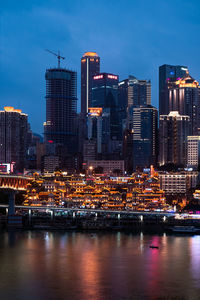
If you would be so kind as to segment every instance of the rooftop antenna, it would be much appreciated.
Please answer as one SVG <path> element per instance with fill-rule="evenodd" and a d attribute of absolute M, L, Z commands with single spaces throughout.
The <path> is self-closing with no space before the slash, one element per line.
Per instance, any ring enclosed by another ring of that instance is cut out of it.
<path fill-rule="evenodd" d="M 54 55 L 58 58 L 58 67 L 60 70 L 60 59 L 63 59 L 64 61 L 65 57 L 60 56 L 60 52 L 58 49 L 58 53 L 55 53 L 47 49 L 45 49 L 46 51 Z"/>

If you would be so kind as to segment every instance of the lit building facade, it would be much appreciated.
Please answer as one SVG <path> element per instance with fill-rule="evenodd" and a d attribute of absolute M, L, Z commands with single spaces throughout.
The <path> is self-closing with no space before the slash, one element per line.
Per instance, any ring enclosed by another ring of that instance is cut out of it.
<path fill-rule="evenodd" d="M 13 107 L 4 107 L 4 111 L 0 111 L 0 163 L 5 163 L 14 164 L 14 170 L 18 171 L 22 171 L 25 167 L 27 150 L 28 124 L 28 118 L 27 114 L 22 113 L 22 111 L 18 109 L 14 109 Z"/>
<path fill-rule="evenodd" d="M 85 117 L 88 112 L 88 108 L 92 106 L 91 104 L 92 94 L 92 86 L 93 76 L 99 73 L 100 71 L 100 58 L 96 52 L 85 52 L 82 58 L 81 59 L 81 112 Z"/>
<path fill-rule="evenodd" d="M 186 66 L 182 66 L 178 65 L 177 66 L 164 64 L 165 65 L 160 66 L 159 69 L 159 115 L 167 115 L 170 111 L 170 110 L 168 106 L 168 101 L 166 93 L 167 84 L 169 80 L 173 80 L 173 81 L 181 78 L 185 76 L 188 69 Z"/>
<path fill-rule="evenodd" d="M 192 168 L 196 170 L 198 170 L 200 165 L 200 136 L 188 136 L 187 139 L 187 166 L 188 168 Z"/>
<path fill-rule="evenodd" d="M 185 116 L 181 115 L 176 111 L 172 111 L 167 115 L 161 115 L 159 125 L 159 163 L 162 167 L 162 165 L 170 164 L 181 165 L 185 166 L 187 159 L 187 151 L 186 153 L 187 145 L 187 137 L 189 133 L 189 123 L 190 119 L 189 116 Z"/>
<path fill-rule="evenodd" d="M 179 172 L 175 173 L 171 172 L 172 173 L 159 173 L 160 186 L 162 190 L 164 190 L 166 194 L 186 194 L 187 192 L 190 188 L 195 188 L 198 183 L 198 172 Z"/>
<path fill-rule="evenodd" d="M 168 106 L 169 111 L 178 111 L 182 115 L 188 115 L 190 118 L 190 122 L 189 135 L 198 135 L 200 127 L 200 88 L 199 83 L 195 80 L 187 73 L 183 78 L 180 78 L 175 81 L 171 81 L 169 80 L 167 84 L 166 95 Z"/>

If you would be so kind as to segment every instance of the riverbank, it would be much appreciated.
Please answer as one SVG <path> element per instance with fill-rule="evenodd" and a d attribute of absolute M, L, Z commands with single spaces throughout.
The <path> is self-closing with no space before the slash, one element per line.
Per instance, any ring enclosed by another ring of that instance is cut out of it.
<path fill-rule="evenodd" d="M 135 217 L 127 215 L 120 218 L 117 216 L 95 216 L 91 215 L 85 216 L 80 215 L 75 217 L 71 216 L 55 216 L 52 218 L 51 216 L 43 215 L 34 216 L 30 219 L 28 215 L 20 216 L 16 215 L 16 220 L 13 216 L 11 223 L 6 216 L 0 216 L 0 228 L 4 229 L 7 228 L 16 228 L 28 230 L 62 230 L 69 231 L 73 230 L 82 231 L 122 231 L 141 232 L 139 231 L 147 232 L 151 232 L 162 233 L 168 231 L 175 226 L 193 226 L 200 231 L 200 220 L 196 219 L 176 219 L 173 217 L 164 218 L 158 214 L 158 215 L 135 216 Z"/>

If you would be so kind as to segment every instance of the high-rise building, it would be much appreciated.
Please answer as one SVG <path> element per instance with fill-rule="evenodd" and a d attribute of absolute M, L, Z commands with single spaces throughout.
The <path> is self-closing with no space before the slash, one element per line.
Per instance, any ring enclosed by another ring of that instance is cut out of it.
<path fill-rule="evenodd" d="M 187 166 L 188 168 L 192 168 L 196 170 L 198 170 L 200 166 L 200 136 L 188 136 L 187 139 Z"/>
<path fill-rule="evenodd" d="M 119 82 L 118 87 L 118 103 L 119 119 L 122 132 L 125 130 L 127 121 L 127 116 L 128 108 L 134 105 L 134 106 L 139 105 L 150 105 L 151 103 L 151 81 L 149 80 L 140 80 L 135 77 L 131 75 L 126 79 L 124 80 Z"/>
<path fill-rule="evenodd" d="M 25 167 L 27 148 L 28 125 L 27 118 L 28 118 L 27 114 L 22 113 L 21 109 L 15 109 L 12 107 L 4 107 L 4 111 L 0 111 L 0 163 L 14 164 L 14 169 L 17 171 L 22 171 Z"/>
<path fill-rule="evenodd" d="M 189 135 L 198 135 L 200 128 L 200 87 L 198 82 L 194 79 L 187 73 L 185 76 L 174 81 L 169 80 L 166 86 L 166 96 L 168 111 L 178 111 L 182 115 L 188 115 L 190 118 L 190 126 Z"/>
<path fill-rule="evenodd" d="M 107 73 L 99 73 L 98 75 L 94 76 L 93 75 L 92 94 L 92 98 L 91 107 L 101 107 L 106 109 L 109 110 L 110 114 L 110 135 L 111 139 L 119 139 L 121 136 L 120 128 L 119 124 L 118 107 L 118 82 L 119 80 L 118 75 L 111 74 Z"/>
<path fill-rule="evenodd" d="M 48 142 L 49 141 L 56 144 L 67 145 L 69 149 L 69 153 L 74 145 L 72 145 L 73 140 L 76 133 L 76 129 L 75 125 L 77 108 L 77 73 L 73 71 L 59 68 L 60 69 L 47 69 L 45 74 L 46 84 L 46 121 L 44 125 L 45 129 L 45 141 Z"/>
<path fill-rule="evenodd" d="M 150 105 L 144 106 L 134 106 L 129 109 L 129 122 L 128 129 L 133 132 L 133 170 L 140 168 L 150 167 L 150 165 L 156 165 L 157 161 L 157 157 L 158 153 L 157 154 L 158 134 L 158 112 L 156 108 Z"/>
<path fill-rule="evenodd" d="M 102 108 L 89 108 L 88 115 L 88 136 L 88 140 L 95 140 L 96 142 L 96 150 L 97 154 L 101 154 L 102 152 L 102 124 L 103 120 L 102 115 Z"/>
<path fill-rule="evenodd" d="M 119 98 L 118 103 L 119 101 L 119 107 L 120 107 L 126 110 L 127 107 L 134 105 L 150 105 L 151 103 L 151 81 L 149 80 L 140 80 L 135 77 L 131 75 L 127 79 L 120 81 L 118 85 Z"/>
<path fill-rule="evenodd" d="M 186 153 L 187 145 L 187 137 L 189 133 L 189 123 L 190 119 L 189 116 L 180 115 L 177 111 L 172 111 L 167 115 L 161 115 L 159 125 L 159 162 L 160 166 L 168 164 L 181 165 L 185 166 L 187 159 Z"/>
<path fill-rule="evenodd" d="M 46 121 L 44 124 L 44 129 L 46 149 L 46 155 L 50 156 L 54 155 L 59 157 L 60 169 L 71 171 L 75 168 L 75 155 L 78 150 L 76 121 L 77 113 L 77 73 L 73 71 L 67 69 L 61 68 L 54 68 L 52 69 L 47 69 L 45 74 L 46 84 Z"/>
<path fill-rule="evenodd" d="M 164 64 L 165 65 L 160 66 L 159 69 L 159 114 L 162 115 L 167 115 L 170 111 L 168 107 L 168 102 L 166 98 L 166 94 L 165 89 L 166 91 L 166 85 L 169 80 L 176 80 L 178 77 L 179 79 L 185 76 L 188 69 L 186 66 L 182 66 L 178 65 L 177 66 Z"/>
<path fill-rule="evenodd" d="M 92 92 L 92 84 L 93 76 L 99 73 L 100 71 L 100 58 L 96 52 L 85 52 L 82 58 L 81 59 L 81 112 L 85 117 L 88 111 L 88 108 L 92 106 L 91 104 Z"/>

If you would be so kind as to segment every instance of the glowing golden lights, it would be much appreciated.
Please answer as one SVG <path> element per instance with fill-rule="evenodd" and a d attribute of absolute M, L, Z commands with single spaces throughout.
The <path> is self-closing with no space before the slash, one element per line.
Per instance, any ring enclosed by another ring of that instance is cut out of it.
<path fill-rule="evenodd" d="M 88 108 L 88 114 L 92 116 L 101 116 L 102 114 L 102 108 L 98 108 L 97 107 L 93 108 Z"/>
<path fill-rule="evenodd" d="M 83 56 L 84 57 L 90 56 L 91 57 L 98 57 L 98 54 L 95 52 L 85 52 Z"/>
<path fill-rule="evenodd" d="M 194 80 L 187 72 L 187 77 L 182 78 L 176 81 L 175 84 L 179 86 L 180 87 L 186 87 L 199 88 L 199 84 L 198 81 Z"/>
<path fill-rule="evenodd" d="M 9 106 L 5 106 L 7 107 L 4 107 L 4 110 L 7 112 L 16 112 L 20 113 L 23 112 L 19 109 L 14 109 L 14 107 Z"/>

